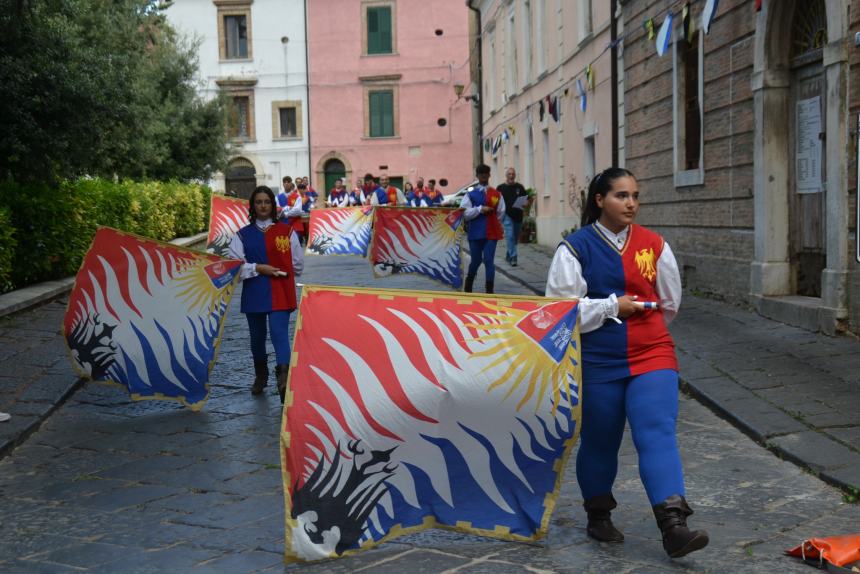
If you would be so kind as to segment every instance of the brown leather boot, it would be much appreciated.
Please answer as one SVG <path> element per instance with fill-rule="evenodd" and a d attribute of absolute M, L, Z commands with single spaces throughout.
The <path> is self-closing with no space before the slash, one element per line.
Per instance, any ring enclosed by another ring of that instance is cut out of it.
<path fill-rule="evenodd" d="M 276 371 L 277 387 L 281 402 L 284 405 L 287 382 L 289 368 L 289 364 L 280 364 L 276 366 Z"/>
<path fill-rule="evenodd" d="M 707 546 L 709 539 L 707 532 L 703 530 L 689 531 L 685 519 L 693 513 L 683 496 L 673 495 L 652 508 L 659 527 L 662 533 L 662 541 L 664 549 L 669 556 L 673 558 L 681 557 Z"/>
<path fill-rule="evenodd" d="M 475 275 L 467 275 L 465 279 L 464 290 L 464 292 L 469 293 L 473 292 L 473 284 L 475 279 Z"/>
<path fill-rule="evenodd" d="M 583 505 L 587 513 L 588 518 L 587 527 L 587 533 L 590 537 L 602 542 L 620 543 L 624 541 L 624 535 L 613 524 L 611 520 L 611 510 L 617 507 L 617 502 L 611 494 L 593 497 L 585 501 Z"/>
<path fill-rule="evenodd" d="M 269 373 L 267 361 L 263 360 L 264 361 L 254 361 L 255 378 L 251 390 L 252 395 L 260 395 L 267 384 Z"/>

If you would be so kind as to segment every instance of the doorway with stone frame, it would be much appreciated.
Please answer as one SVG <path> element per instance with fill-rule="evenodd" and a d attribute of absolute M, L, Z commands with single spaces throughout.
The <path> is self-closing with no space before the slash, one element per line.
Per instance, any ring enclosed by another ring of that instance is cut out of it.
<path fill-rule="evenodd" d="M 848 99 L 847 0 L 787 0 L 765 3 L 757 14 L 752 82 L 755 116 L 754 161 L 754 259 L 751 266 L 750 287 L 752 300 L 761 314 L 784 322 L 833 334 L 847 314 L 847 201 Z M 803 128 L 807 145 L 798 150 L 799 127 Z M 809 161 L 820 155 L 820 169 L 809 171 Z M 820 179 L 820 189 L 815 189 L 816 176 Z M 820 151 L 815 147 L 817 129 Z M 798 163 L 798 155 L 808 163 Z M 820 98 L 817 108 L 814 97 Z"/>

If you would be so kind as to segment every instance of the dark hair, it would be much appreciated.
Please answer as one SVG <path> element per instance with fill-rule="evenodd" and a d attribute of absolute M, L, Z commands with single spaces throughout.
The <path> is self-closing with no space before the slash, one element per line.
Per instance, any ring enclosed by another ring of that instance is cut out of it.
<path fill-rule="evenodd" d="M 626 169 L 617 167 L 610 167 L 599 173 L 593 177 L 589 185 L 587 198 L 582 215 L 582 226 L 596 222 L 600 217 L 602 210 L 597 204 L 596 197 L 598 195 L 605 197 L 610 191 L 615 180 L 624 177 L 635 177 L 632 172 Z"/>
<path fill-rule="evenodd" d="M 435 185 L 437 183 L 435 179 L 430 179 L 426 182 L 429 184 L 431 183 Z"/>
<path fill-rule="evenodd" d="M 375 179 L 371 173 L 366 173 L 364 176 L 364 181 L 373 180 Z"/>
<path fill-rule="evenodd" d="M 476 175 L 479 174 L 487 174 L 491 173 L 491 168 L 487 165 L 482 163 L 477 166 L 476 165 L 475 171 Z"/>
<path fill-rule="evenodd" d="M 254 189 L 249 198 L 249 221 L 253 223 L 256 219 L 256 213 L 254 207 L 255 196 L 261 193 L 265 193 L 270 199 L 272 207 L 272 212 L 271 216 L 272 220 L 276 220 L 276 211 L 277 205 L 274 193 L 268 186 L 259 186 Z"/>
<path fill-rule="evenodd" d="M 287 175 L 282 178 L 282 183 L 285 182 L 292 182 L 292 180 L 291 176 Z"/>

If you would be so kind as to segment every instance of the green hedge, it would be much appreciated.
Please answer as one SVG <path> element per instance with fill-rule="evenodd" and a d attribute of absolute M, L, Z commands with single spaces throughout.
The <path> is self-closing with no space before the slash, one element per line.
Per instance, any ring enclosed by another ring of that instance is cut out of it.
<path fill-rule="evenodd" d="M 194 234 L 207 228 L 211 190 L 204 185 L 149 181 L 142 182 L 128 181 L 114 182 L 98 179 L 80 179 L 73 181 L 66 181 L 55 187 L 39 184 L 21 184 L 11 181 L 0 182 L 0 293 L 37 282 L 74 275 L 79 267 L 97 227 L 103 225 L 164 241 Z"/>
<path fill-rule="evenodd" d="M 17 243 L 15 236 L 15 230 L 12 226 L 11 216 L 9 210 L 0 205 L 0 292 L 4 292 L 12 289 L 11 275 L 12 275 L 14 253 Z"/>

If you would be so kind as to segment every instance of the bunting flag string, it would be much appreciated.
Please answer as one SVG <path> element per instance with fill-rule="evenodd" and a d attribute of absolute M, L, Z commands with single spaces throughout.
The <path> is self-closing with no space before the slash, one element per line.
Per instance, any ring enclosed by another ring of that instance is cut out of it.
<path fill-rule="evenodd" d="M 648 18 L 643 24 L 648 36 L 647 36 L 649 41 L 653 41 L 655 38 L 655 27 L 654 23 L 653 18 Z"/>
<path fill-rule="evenodd" d="M 683 23 L 679 32 L 679 37 L 692 42 L 698 29 L 692 17 L 692 6 L 701 1 L 706 3 L 701 16 L 703 30 L 707 35 L 715 19 L 719 5 L 719 0 L 677 0 L 670 5 L 643 21 L 642 25 L 647 35 L 647 41 L 655 41 L 657 54 L 662 57 L 671 45 L 675 16 L 681 17 Z M 579 108 L 584 113 L 587 109 L 587 91 L 595 91 L 597 82 L 594 66 L 607 51 L 620 45 L 638 31 L 631 29 L 606 45 L 582 70 L 555 89 L 506 119 L 507 123 L 524 114 L 529 125 L 531 125 L 531 112 L 536 106 L 539 122 L 543 122 L 547 113 L 558 123 L 561 106 L 558 94 L 563 98 L 569 94 L 568 86 L 576 85 L 577 91 L 576 97 L 579 101 Z M 507 142 L 497 139 L 498 143 L 492 151 L 495 157 L 501 144 Z M 662 24 L 658 32 L 654 21 L 664 16 Z M 756 9 L 761 10 L 762 0 L 756 0 Z M 500 125 L 492 131 L 509 129 Z"/>
<path fill-rule="evenodd" d="M 580 102 L 580 107 L 581 111 L 585 112 L 587 107 L 587 96 L 580 79 L 577 79 L 576 84 L 578 95 Z"/>
<path fill-rule="evenodd" d="M 706 35 L 709 33 L 710 27 L 715 17 L 719 4 L 719 0 L 707 0 L 702 15 L 702 27 Z"/>
<path fill-rule="evenodd" d="M 674 18 L 671 12 L 666 15 L 657 37 L 656 44 L 657 53 L 661 58 L 668 49 L 671 42 L 672 34 L 672 23 Z"/>

